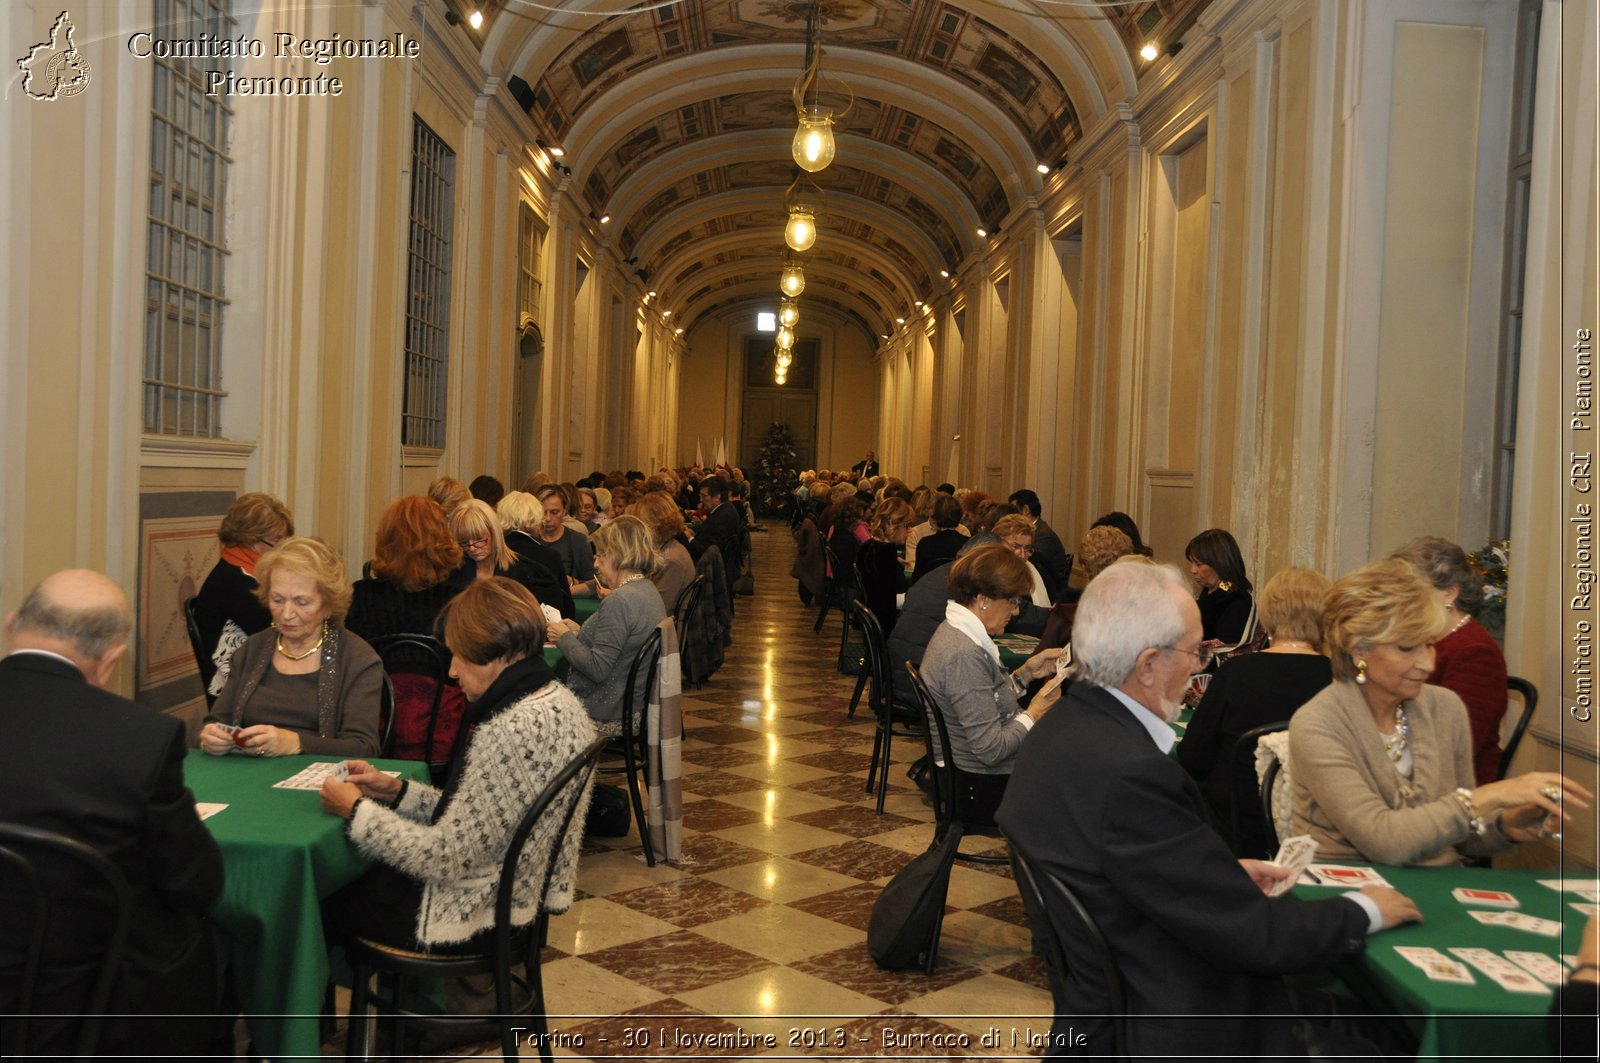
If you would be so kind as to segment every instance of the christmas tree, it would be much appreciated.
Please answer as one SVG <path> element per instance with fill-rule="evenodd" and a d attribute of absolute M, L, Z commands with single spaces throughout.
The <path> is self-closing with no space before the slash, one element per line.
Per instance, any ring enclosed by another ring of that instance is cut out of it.
<path fill-rule="evenodd" d="M 757 456 L 756 467 L 753 474 L 753 501 L 759 514 L 786 514 L 794 503 L 793 491 L 798 481 L 798 456 L 787 424 L 773 423 L 769 429 Z"/>

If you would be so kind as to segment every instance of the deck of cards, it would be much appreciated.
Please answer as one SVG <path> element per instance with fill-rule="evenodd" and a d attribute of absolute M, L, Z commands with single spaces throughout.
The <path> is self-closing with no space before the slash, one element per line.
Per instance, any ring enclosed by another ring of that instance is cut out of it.
<path fill-rule="evenodd" d="M 1453 898 L 1461 903 L 1503 909 L 1511 909 L 1520 907 L 1520 902 L 1511 894 L 1505 891 L 1460 887 L 1452 891 Z"/>
<path fill-rule="evenodd" d="M 1358 889 L 1367 886 L 1378 886 L 1387 887 L 1391 885 L 1374 868 L 1329 864 L 1308 864 L 1305 870 L 1312 875 L 1318 884 L 1326 886 L 1345 886 Z"/>
<path fill-rule="evenodd" d="M 1289 876 L 1276 882 L 1268 891 L 1268 896 L 1278 896 L 1288 891 L 1296 883 L 1315 857 L 1316 851 L 1316 843 L 1310 835 L 1301 835 L 1287 839 L 1282 843 L 1278 852 L 1271 862 L 1276 865 L 1290 869 L 1293 873 Z"/>

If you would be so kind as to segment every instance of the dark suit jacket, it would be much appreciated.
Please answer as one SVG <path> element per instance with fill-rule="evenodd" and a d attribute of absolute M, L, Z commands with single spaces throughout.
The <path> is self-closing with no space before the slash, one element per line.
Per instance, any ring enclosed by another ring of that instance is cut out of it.
<path fill-rule="evenodd" d="M 1069 586 L 1070 576 L 1070 561 L 1060 538 L 1042 518 L 1036 521 L 1034 528 L 1033 553 L 1032 559 L 1046 585 L 1046 590 L 1052 602 L 1060 602 Z"/>
<path fill-rule="evenodd" d="M 121 996 L 113 995 L 113 1011 L 121 1001 L 133 1013 L 203 1010 L 215 1001 L 172 999 L 200 952 L 209 971 L 210 953 L 202 918 L 221 894 L 224 867 L 218 846 L 196 813 L 193 795 L 184 785 L 185 732 L 181 721 L 89 685 L 75 667 L 54 657 L 21 652 L 0 660 L 0 746 L 9 752 L 7 770 L 0 774 L 0 819 L 57 832 L 84 842 L 108 856 L 125 873 L 132 890 L 133 908 Z M 53 927 L 46 963 L 97 950 L 104 929 L 91 919 Z M 0 971 L 18 955 L 17 922 L 8 915 L 0 935 Z M 0 1010 L 9 1010 L 15 985 L 0 975 Z M 53 898 L 72 895 L 69 881 L 46 879 Z M 0 897 L 0 908 L 11 914 L 22 910 L 20 899 Z"/>
<path fill-rule="evenodd" d="M 879 475 L 880 468 L 879 461 L 864 459 L 852 466 L 852 471 L 863 478 Z"/>
<path fill-rule="evenodd" d="M 1293 1051 L 1287 1020 L 1233 1017 L 1283 1014 L 1291 1009 L 1280 975 L 1319 968 L 1363 947 L 1368 917 L 1360 906 L 1338 897 L 1306 903 L 1288 897 L 1268 898 L 1253 884 L 1210 823 L 1203 796 L 1187 772 L 1158 748 L 1139 721 L 1106 690 L 1078 682 L 1023 742 L 997 821 L 1018 846 L 1077 893 L 1110 943 L 1126 986 L 1132 1052 L 1200 1057 Z M 1057 993 L 1057 1026 L 1088 1033 L 1090 1052 L 1110 1051 L 1109 1024 L 1093 1017 L 1108 1007 L 1098 965 L 1079 933 L 1068 933 L 1065 940 L 1070 977 Z M 1062 928 L 1077 926 L 1064 904 L 1051 918 Z"/>
<path fill-rule="evenodd" d="M 740 574 L 742 561 L 742 542 L 743 524 L 738 507 L 724 500 L 711 511 L 689 545 L 691 555 L 697 564 L 707 548 L 714 545 L 719 547 L 730 584 Z"/>

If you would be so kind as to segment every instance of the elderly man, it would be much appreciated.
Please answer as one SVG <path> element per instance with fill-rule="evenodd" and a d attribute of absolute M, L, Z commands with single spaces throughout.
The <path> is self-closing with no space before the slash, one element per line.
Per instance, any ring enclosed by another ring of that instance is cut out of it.
<path fill-rule="evenodd" d="M 851 469 L 862 479 L 879 475 L 880 468 L 874 451 L 869 449 L 863 460 L 855 464 Z"/>
<path fill-rule="evenodd" d="M 1016 846 L 1076 892 L 1110 943 L 1126 987 L 1131 1053 L 1209 1057 L 1305 1053 L 1292 1034 L 1291 1002 L 1280 975 L 1318 969 L 1363 947 L 1368 933 L 1420 918 L 1413 903 L 1393 890 L 1376 888 L 1307 903 L 1265 892 L 1288 871 L 1255 861 L 1237 861 L 1211 826 L 1203 794 L 1169 753 L 1187 678 L 1205 663 L 1199 613 L 1179 573 L 1169 566 L 1117 564 L 1096 577 L 1084 592 L 1076 614 L 1072 643 L 1081 675 L 1060 708 L 1044 717 L 1023 745 L 997 820 Z M 1058 987 L 1054 1055 L 1104 1054 L 1111 1049 L 1106 986 L 1082 934 L 1064 934 L 1070 976 Z M 1073 915 L 1051 899 L 1051 921 L 1062 928 L 1073 926 Z M 1067 1028 L 1088 1037 L 1087 1045 L 1072 1045 Z"/>
<path fill-rule="evenodd" d="M 130 1015 L 215 1014 L 220 980 L 204 916 L 222 892 L 223 866 L 217 845 L 198 817 L 192 795 L 184 785 L 185 731 L 181 722 L 103 689 L 127 646 L 133 617 L 121 590 L 102 574 L 72 569 L 45 578 L 5 621 L 6 657 L 0 661 L 0 747 L 9 752 L 7 770 L 0 774 L 0 820 L 53 831 L 89 844 L 120 866 L 132 890 L 132 918 L 124 963 L 108 1011 Z M 82 973 L 69 968 L 103 949 L 105 930 L 99 918 L 69 901 L 82 885 L 62 872 L 46 872 L 46 892 L 56 904 L 35 1014 L 70 1013 L 82 1007 Z M 205 1020 L 136 1022 L 113 1019 L 102 1032 L 102 1052 L 178 1056 L 206 1051 L 211 1028 Z M 18 988 L 16 963 L 26 942 L 25 906 L 14 878 L 0 873 L 0 908 L 7 913 L 0 931 L 0 1012 L 15 1012 Z M 72 1021 L 35 1020 L 30 1027 L 30 1050 L 39 1053 L 71 1052 Z"/>

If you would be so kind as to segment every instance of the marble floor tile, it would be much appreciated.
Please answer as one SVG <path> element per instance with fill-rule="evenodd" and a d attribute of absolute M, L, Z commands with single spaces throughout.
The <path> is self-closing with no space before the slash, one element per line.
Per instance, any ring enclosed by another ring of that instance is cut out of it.
<path fill-rule="evenodd" d="M 613 894 L 610 898 L 613 902 L 680 927 L 690 927 L 745 912 L 769 902 L 749 893 L 725 886 L 707 877 L 687 876 L 674 881 Z"/>
<path fill-rule="evenodd" d="M 703 1007 L 709 1005 L 732 1017 L 743 1029 L 771 1034 L 777 1038 L 779 1047 L 790 1046 L 792 1052 L 805 1055 L 806 1049 L 791 1042 L 790 1033 L 798 1027 L 813 1027 L 819 1024 L 832 1025 L 840 1019 L 859 1015 L 879 1007 L 877 1000 L 838 982 L 806 972 L 798 965 L 775 966 L 699 990 L 678 994 L 686 1002 Z"/>
<path fill-rule="evenodd" d="M 569 955 L 580 955 L 623 943 L 668 933 L 677 928 L 674 924 L 652 917 L 603 897 L 595 897 L 576 902 L 568 912 L 550 919 L 548 941 L 549 946 Z"/>
<path fill-rule="evenodd" d="M 775 854 L 788 855 L 804 850 L 822 848 L 845 840 L 843 836 L 830 831 L 786 820 L 778 820 L 771 824 L 761 821 L 744 826 L 715 832 L 715 836 Z"/>
<path fill-rule="evenodd" d="M 587 955 L 584 961 L 666 995 L 680 995 L 684 992 L 722 982 L 771 967 L 770 960 L 686 930 L 617 946 Z"/>
<path fill-rule="evenodd" d="M 894 875 L 913 859 L 911 855 L 870 841 L 857 839 L 844 843 L 795 854 L 795 858 L 852 877 L 865 880 Z"/>
<path fill-rule="evenodd" d="M 853 885 L 856 880 L 813 865 L 781 857 L 772 856 L 765 859 L 704 874 L 705 878 L 770 901 L 782 904 Z"/>
<path fill-rule="evenodd" d="M 854 928 L 786 906 L 771 905 L 697 927 L 696 933 L 761 956 L 780 964 L 787 964 L 824 952 L 860 944 L 861 934 Z"/>
<path fill-rule="evenodd" d="M 952 960 L 941 951 L 933 974 L 926 974 L 918 967 L 900 971 L 887 971 L 879 968 L 864 949 L 852 947 L 819 954 L 793 964 L 796 969 L 830 981 L 889 1004 L 898 1004 L 959 985 L 981 975 L 980 969 Z"/>
<path fill-rule="evenodd" d="M 922 826 L 926 833 L 927 827 L 905 817 L 886 813 L 880 817 L 873 809 L 856 805 L 842 805 L 836 807 L 798 814 L 791 817 L 793 821 L 819 827 L 856 838 L 866 838 L 884 834 L 903 828 Z"/>

